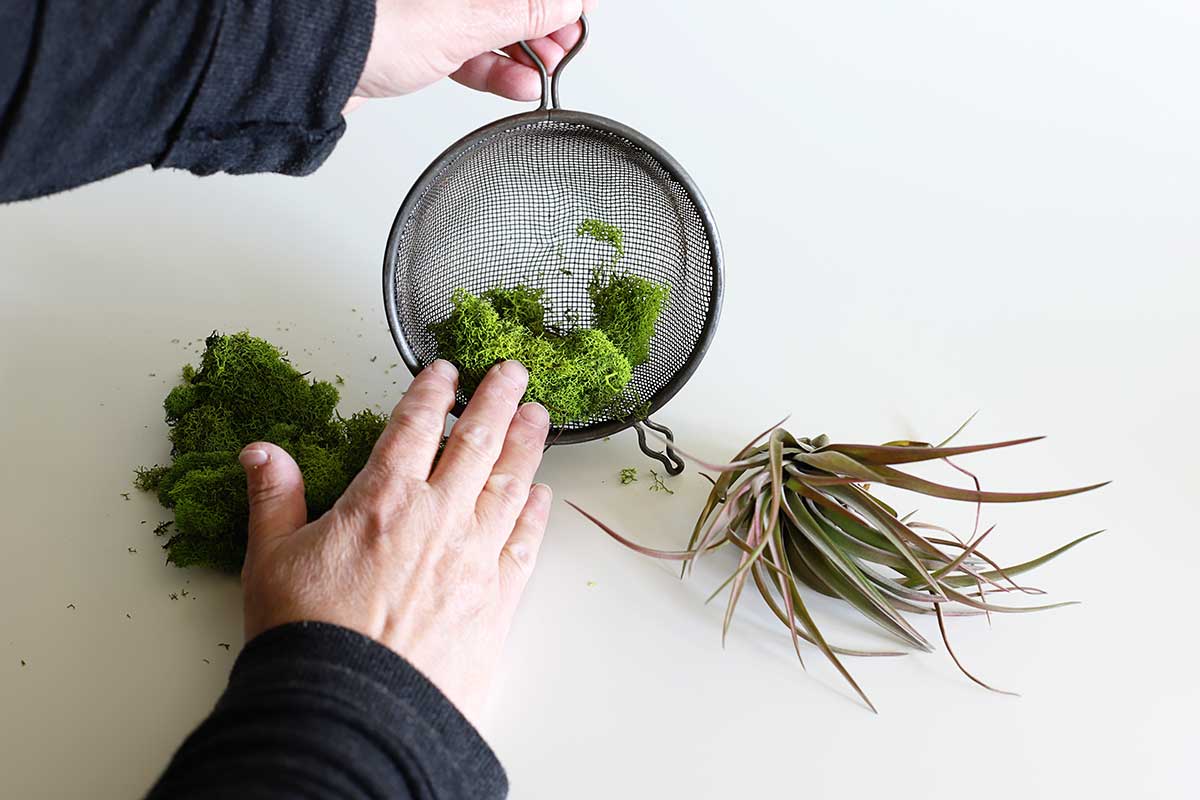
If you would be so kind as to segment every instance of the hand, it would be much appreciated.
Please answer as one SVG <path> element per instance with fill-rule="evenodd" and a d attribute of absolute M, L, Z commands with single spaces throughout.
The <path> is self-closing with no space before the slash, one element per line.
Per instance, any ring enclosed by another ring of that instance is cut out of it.
<path fill-rule="evenodd" d="M 506 362 L 490 370 L 454 429 L 436 468 L 431 470 L 455 396 L 458 372 L 447 362 L 438 360 L 417 377 L 395 409 L 367 464 L 333 508 L 318 520 L 307 525 L 303 481 L 296 463 L 284 450 L 269 444 L 250 444 L 239 457 L 247 472 L 250 512 L 248 551 L 242 575 L 245 595 L 245 631 L 247 640 L 272 627 L 299 621 L 322 621 L 353 629 L 386 645 L 418 668 L 469 718 L 475 720 L 486 700 L 493 670 L 541 544 L 551 504 L 549 487 L 530 484 L 541 461 L 549 424 L 547 411 L 536 403 L 518 407 L 529 377 L 519 362 Z"/>
<path fill-rule="evenodd" d="M 517 100 L 537 100 L 542 88 L 537 70 L 516 43 L 525 39 L 551 73 L 580 38 L 579 15 L 593 10 L 599 0 L 377 0 L 375 27 L 369 53 L 358 85 L 345 110 L 350 111 L 365 98 L 394 96 L 410 93 L 448 76 L 469 87 Z"/>

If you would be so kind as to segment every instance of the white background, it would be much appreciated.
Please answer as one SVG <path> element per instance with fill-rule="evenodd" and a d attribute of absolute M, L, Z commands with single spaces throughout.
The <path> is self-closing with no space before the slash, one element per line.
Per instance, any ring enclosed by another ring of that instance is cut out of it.
<path fill-rule="evenodd" d="M 796 433 L 870 442 L 905 437 L 937 439 L 981 408 L 964 442 L 1046 433 L 1047 442 L 969 460 L 992 489 L 1033 489 L 1115 480 L 1100 492 L 1050 503 L 986 509 L 992 555 L 1017 561 L 1098 527 L 1109 531 L 1029 579 L 1078 606 L 1042 614 L 951 621 L 956 650 L 980 676 L 1023 697 L 994 696 L 958 675 L 945 652 L 849 663 L 882 712 L 872 716 L 813 650 L 800 670 L 783 629 L 748 595 L 722 652 L 719 603 L 703 606 L 733 558 L 723 553 L 682 584 L 668 567 L 622 550 L 560 503 L 573 498 L 650 545 L 682 546 L 705 486 L 694 470 L 674 482 L 674 497 L 616 484 L 617 469 L 639 461 L 633 435 L 550 452 L 541 473 L 558 498 L 542 560 L 516 623 L 485 732 L 509 770 L 515 798 L 818 797 L 1187 797 L 1198 749 L 1194 589 L 1196 530 L 1200 232 L 1200 13 L 1193 2 L 1008 2 L 608 3 L 595 17 L 593 43 L 563 77 L 565 104 L 622 120 L 660 142 L 692 172 L 712 205 L 725 242 L 729 289 L 718 339 L 693 381 L 660 415 L 690 448 L 718 459 L 787 412 Z M 241 642 L 237 580 L 165 565 L 150 529 L 165 513 L 144 495 L 125 501 L 132 467 L 167 457 L 160 402 L 177 370 L 208 331 L 248 328 L 277 342 L 317 376 L 345 375 L 343 410 L 393 403 L 406 383 L 383 322 L 378 274 L 389 224 L 408 187 L 430 159 L 462 134 L 517 107 L 449 84 L 355 112 L 340 148 L 314 177 L 206 177 L 142 169 L 77 191 L 0 210 L 0 796 L 119 798 L 141 794 L 218 695 Z M 851 644 L 887 645 L 845 606 L 814 602 L 828 635 Z M 922 516 L 969 528 L 971 506 L 921 502 Z"/>

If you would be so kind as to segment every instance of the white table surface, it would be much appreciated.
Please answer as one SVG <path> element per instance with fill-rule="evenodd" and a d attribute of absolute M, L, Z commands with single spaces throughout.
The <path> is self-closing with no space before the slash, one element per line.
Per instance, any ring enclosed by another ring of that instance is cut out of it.
<path fill-rule="evenodd" d="M 640 461 L 632 434 L 550 452 L 540 473 L 558 498 L 540 565 L 515 624 L 485 731 L 509 770 L 515 798 L 602 798 L 817 797 L 1194 797 L 1198 710 L 1193 575 L 1199 553 L 1196 528 L 1200 233 L 1200 13 L 1193 2 L 827 3 L 609 3 L 596 16 L 593 45 L 562 81 L 566 104 L 623 120 L 665 145 L 693 174 L 710 200 L 726 245 L 729 290 L 719 335 L 700 371 L 661 415 L 691 448 L 719 459 L 786 412 L 796 432 L 862 441 L 943 436 L 975 408 L 983 411 L 963 441 L 1050 434 L 1027 449 L 970 458 L 991 489 L 1048 488 L 1114 479 L 1102 492 L 1048 503 L 987 509 L 993 556 L 1016 561 L 1099 527 L 1109 531 L 1029 580 L 1080 606 L 1042 614 L 952 621 L 956 650 L 977 673 L 1022 698 L 991 695 L 960 676 L 944 652 L 850 663 L 882 713 L 867 713 L 814 650 L 801 671 L 784 632 L 749 594 L 721 651 L 720 604 L 702 605 L 733 557 L 718 555 L 683 584 L 668 567 L 623 550 L 561 504 L 572 498 L 655 546 L 682 545 L 705 486 L 694 470 L 674 481 L 674 497 L 616 483 L 617 469 Z M 407 382 L 383 322 L 378 274 L 387 230 L 404 193 L 428 161 L 462 133 L 516 108 L 450 84 L 355 112 L 340 148 L 314 177 L 206 177 L 144 169 L 55 197 L 0 209 L 0 796 L 18 798 L 138 796 L 219 694 L 242 639 L 236 579 L 166 566 L 150 528 L 168 516 L 146 495 L 124 500 L 133 467 L 167 457 L 160 403 L 173 377 L 208 331 L 249 329 L 282 345 L 317 376 L 345 375 L 342 409 L 393 403 Z M 844 606 L 814 601 L 828 635 L 861 644 L 886 644 Z M 971 506 L 921 502 L 923 516 L 969 527 Z"/>

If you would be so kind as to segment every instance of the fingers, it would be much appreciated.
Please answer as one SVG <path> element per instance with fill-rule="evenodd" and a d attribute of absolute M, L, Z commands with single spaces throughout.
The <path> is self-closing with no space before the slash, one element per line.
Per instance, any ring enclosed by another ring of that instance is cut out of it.
<path fill-rule="evenodd" d="M 492 52 L 488 52 L 468 60 L 456 71 L 449 76 L 457 82 L 478 91 L 486 92 L 517 101 L 530 101 L 539 99 L 541 95 L 541 83 L 539 73 L 531 66 L 527 66 L 507 57 Z"/>
<path fill-rule="evenodd" d="M 474 393 L 464 413 L 453 429 L 443 454 L 430 479 L 432 484 L 448 493 L 456 501 L 474 505 L 498 458 L 518 405 L 528 383 L 528 372 L 519 362 L 506 361 L 491 369 Z"/>
<path fill-rule="evenodd" d="M 564 48 L 552 36 L 548 36 L 526 42 L 541 60 L 549 73 L 553 73 L 569 48 Z M 517 43 L 503 48 L 503 52 L 516 61 L 532 69 L 536 72 L 536 68 L 533 62 Z M 573 25 L 568 27 L 578 31 L 578 25 Z"/>
<path fill-rule="evenodd" d="M 249 507 L 249 548 L 259 548 L 290 535 L 307 523 L 303 478 L 298 466 L 289 454 L 278 446 L 267 443 L 254 443 L 243 449 L 239 455 L 239 460 L 246 472 Z"/>
<path fill-rule="evenodd" d="M 447 415 L 454 406 L 458 375 L 457 369 L 446 360 L 437 360 L 419 373 L 393 411 L 387 427 L 374 447 L 366 468 L 371 477 L 392 481 L 405 478 L 419 480 L 427 480 L 434 459 L 441 444 Z"/>
<path fill-rule="evenodd" d="M 529 58 L 517 43 L 503 48 L 507 56 L 489 52 L 468 60 L 461 68 L 451 75 L 452 79 L 475 90 L 487 92 L 518 101 L 530 101 L 539 99 L 541 94 L 541 83 L 539 74 Z M 550 73 L 554 72 L 566 54 L 577 42 L 581 34 L 581 27 L 574 22 L 548 35 L 528 42 Z"/>
<path fill-rule="evenodd" d="M 476 515 L 485 530 L 497 531 L 506 539 L 529 497 L 530 487 L 537 469 L 541 462 L 549 426 L 549 417 L 546 409 L 534 402 L 522 406 L 512 420 L 501 453 L 476 505 Z"/>
<path fill-rule="evenodd" d="M 512 606 L 516 605 L 532 573 L 543 539 L 550 512 L 552 493 L 549 487 L 543 484 L 537 484 L 532 489 L 510 537 L 501 552 L 499 560 L 499 577 L 502 592 Z"/>

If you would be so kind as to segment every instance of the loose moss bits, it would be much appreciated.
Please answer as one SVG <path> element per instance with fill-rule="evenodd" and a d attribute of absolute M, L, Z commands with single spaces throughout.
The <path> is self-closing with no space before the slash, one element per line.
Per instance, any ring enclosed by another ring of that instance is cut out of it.
<path fill-rule="evenodd" d="M 597 219 L 585 219 L 578 226 L 576 232 L 577 236 L 588 236 L 598 241 L 610 243 L 614 249 L 614 263 L 624 256 L 623 235 L 622 229 L 615 225 L 609 224 Z"/>
<path fill-rule="evenodd" d="M 662 492 L 670 495 L 674 495 L 674 491 L 666 485 L 661 476 L 655 471 L 651 469 L 650 475 L 653 482 L 649 489 L 652 492 Z"/>
<path fill-rule="evenodd" d="M 339 392 L 328 382 L 310 381 L 289 363 L 285 354 L 268 342 L 243 333 L 209 336 L 199 369 L 191 372 L 163 401 L 174 458 L 169 465 L 138 468 L 133 482 L 138 489 L 156 492 L 160 503 L 174 511 L 174 531 L 164 546 L 169 562 L 181 567 L 196 565 L 237 572 L 244 561 L 248 510 L 244 472 L 237 459 L 240 449 L 254 441 L 268 441 L 281 447 L 296 459 L 305 481 L 307 507 L 311 519 L 327 512 L 364 464 L 387 419 L 366 409 L 346 419 L 335 413 Z M 165 523 L 155 531 L 164 536 L 168 527 Z"/>
<path fill-rule="evenodd" d="M 638 472 L 636 468 L 630 467 L 621 469 L 619 473 L 620 483 L 623 485 L 627 485 L 637 481 L 638 479 Z"/>

